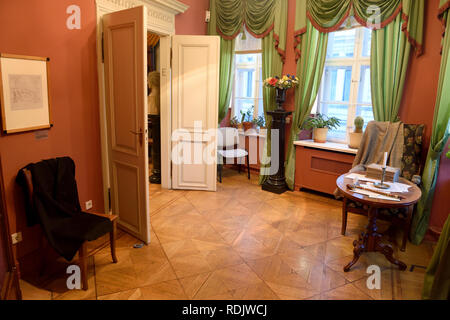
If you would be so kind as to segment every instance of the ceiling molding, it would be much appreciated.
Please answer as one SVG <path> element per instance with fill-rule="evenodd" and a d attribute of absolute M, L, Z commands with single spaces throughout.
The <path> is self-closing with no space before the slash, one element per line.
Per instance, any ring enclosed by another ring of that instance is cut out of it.
<path fill-rule="evenodd" d="M 144 5 L 148 7 L 156 7 L 162 9 L 175 15 L 186 12 L 185 11 L 190 7 L 183 3 L 176 0 L 96 0 L 96 5 L 107 9 L 114 8 L 130 8 L 135 7 L 140 5 Z"/>
<path fill-rule="evenodd" d="M 152 4 L 158 4 L 162 6 L 171 10 L 176 15 L 182 13 L 184 13 L 189 7 L 189 6 L 179 1 L 175 0 L 141 0 L 142 2 Z"/>

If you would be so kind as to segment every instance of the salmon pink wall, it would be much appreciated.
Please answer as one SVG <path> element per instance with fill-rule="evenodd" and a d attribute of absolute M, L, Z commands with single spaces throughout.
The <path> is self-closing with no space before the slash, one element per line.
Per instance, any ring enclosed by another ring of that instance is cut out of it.
<path fill-rule="evenodd" d="M 177 15 L 175 20 L 175 24 L 176 34 L 183 35 L 203 35 L 207 34 L 207 23 L 205 23 L 205 12 L 209 10 L 210 2 L 209 0 L 183 0 L 179 1 L 189 5 L 189 9 L 184 13 Z"/>
<path fill-rule="evenodd" d="M 48 139 L 36 140 L 34 132 L 9 135 L 0 134 L 0 152 L 2 157 L 6 194 L 7 208 L 12 232 L 23 231 L 23 242 L 15 246 L 16 256 L 20 259 L 36 250 L 40 241 L 40 227 L 27 228 L 25 217 L 21 190 L 16 186 L 14 180 L 18 170 L 29 163 L 60 156 L 70 156 L 75 160 L 77 167 L 76 177 L 78 184 L 80 201 L 83 207 L 86 200 L 93 200 L 93 211 L 103 212 L 103 206 L 98 101 L 96 41 L 96 12 L 94 0 L 16 0 L 12 1 L 0 0 L 0 52 L 36 56 L 50 57 L 50 93 L 52 101 L 52 114 L 54 126 L 48 133 Z M 209 7 L 209 0 L 182 0 L 191 7 L 183 14 L 176 17 L 177 34 L 206 34 L 205 12 Z M 81 8 L 81 30 L 67 30 L 66 21 L 69 16 L 66 12 L 67 7 L 74 4 Z"/>
<path fill-rule="evenodd" d="M 19 169 L 29 163 L 60 156 L 71 156 L 77 165 L 76 174 L 80 200 L 83 206 L 85 201 L 93 199 L 93 210 L 101 212 L 103 208 L 99 122 L 96 53 L 96 27 L 95 4 L 94 0 L 60 0 L 56 1 L 28 0 L 5 1 L 0 0 L 0 52 L 24 55 L 50 57 L 50 94 L 52 102 L 52 115 L 54 127 L 48 131 L 48 139 L 36 140 L 34 132 L 29 132 L 0 136 L 0 144 L 6 192 L 6 203 L 12 232 L 23 231 L 23 241 L 15 247 L 19 258 L 33 251 L 39 243 L 39 227 L 27 228 L 25 218 L 22 193 L 16 185 L 14 179 Z M 81 7 L 81 30 L 68 30 L 66 26 L 66 8 L 73 4 Z"/>

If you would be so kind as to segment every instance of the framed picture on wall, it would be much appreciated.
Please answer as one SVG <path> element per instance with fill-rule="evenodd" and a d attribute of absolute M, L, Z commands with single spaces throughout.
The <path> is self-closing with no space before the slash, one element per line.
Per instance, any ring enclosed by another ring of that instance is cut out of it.
<path fill-rule="evenodd" d="M 3 132 L 8 134 L 26 131 L 50 128 L 52 126 L 51 113 L 51 104 L 49 90 L 49 58 L 16 55 L 0 53 L 0 101 L 2 125 Z"/>

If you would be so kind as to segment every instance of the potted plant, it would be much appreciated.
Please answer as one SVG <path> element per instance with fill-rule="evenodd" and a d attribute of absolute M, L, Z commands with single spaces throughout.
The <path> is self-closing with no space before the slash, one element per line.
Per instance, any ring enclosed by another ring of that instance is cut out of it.
<path fill-rule="evenodd" d="M 358 149 L 360 145 L 363 134 L 363 130 L 362 129 L 364 125 L 364 120 L 362 117 L 358 116 L 359 117 L 356 117 L 354 121 L 354 125 L 355 127 L 354 132 L 350 133 L 349 134 L 349 142 L 348 144 L 349 148 Z"/>
<path fill-rule="evenodd" d="M 244 131 L 246 131 L 253 128 L 254 127 L 253 118 L 253 110 L 254 106 L 250 107 L 252 108 L 247 109 L 247 111 L 243 111 L 243 110 L 240 111 L 241 115 L 241 123 L 243 127 Z"/>
<path fill-rule="evenodd" d="M 230 127 L 237 128 L 239 127 L 239 122 L 236 116 L 234 116 L 234 117 L 230 119 Z"/>
<path fill-rule="evenodd" d="M 256 127 L 257 126 L 260 129 L 258 130 L 265 129 L 265 117 L 261 115 L 259 116 L 252 121 Z"/>
<path fill-rule="evenodd" d="M 314 142 L 321 143 L 325 143 L 327 137 L 328 129 L 335 129 L 339 126 L 340 122 L 339 118 L 333 117 L 329 118 L 325 115 L 319 113 L 313 116 L 310 115 L 306 121 L 304 127 L 309 130 L 313 129 L 313 136 Z"/>

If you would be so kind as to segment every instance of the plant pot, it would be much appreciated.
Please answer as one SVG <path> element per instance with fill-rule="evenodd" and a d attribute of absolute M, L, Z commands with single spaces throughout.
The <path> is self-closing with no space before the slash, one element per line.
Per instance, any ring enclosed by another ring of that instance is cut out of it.
<path fill-rule="evenodd" d="M 363 134 L 358 132 L 359 133 L 352 132 L 354 133 L 349 133 L 349 140 L 348 147 L 354 149 L 358 149 L 361 143 L 362 138 Z"/>
<path fill-rule="evenodd" d="M 321 143 L 325 143 L 327 138 L 328 128 L 314 128 L 313 131 L 313 136 L 314 142 Z"/>
<path fill-rule="evenodd" d="M 254 126 L 255 125 L 251 122 L 244 122 L 242 123 L 244 131 L 246 131 L 253 128 Z"/>
<path fill-rule="evenodd" d="M 243 129 L 243 127 L 242 123 L 238 123 L 237 126 L 237 127 L 239 130 Z"/>

